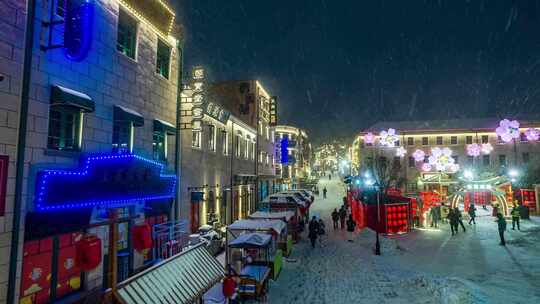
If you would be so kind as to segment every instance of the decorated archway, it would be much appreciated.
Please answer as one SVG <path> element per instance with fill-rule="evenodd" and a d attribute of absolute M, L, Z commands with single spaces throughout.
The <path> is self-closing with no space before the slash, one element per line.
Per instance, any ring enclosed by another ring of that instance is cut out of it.
<path fill-rule="evenodd" d="M 452 208 L 457 207 L 462 201 L 467 211 L 470 202 L 470 198 L 473 197 L 476 203 L 477 194 L 488 195 L 488 199 L 484 199 L 486 204 L 495 205 L 504 216 L 509 216 L 510 204 L 512 200 L 512 190 L 510 182 L 506 177 L 498 176 L 493 178 L 478 180 L 463 180 L 459 189 L 452 194 L 449 198 Z"/>

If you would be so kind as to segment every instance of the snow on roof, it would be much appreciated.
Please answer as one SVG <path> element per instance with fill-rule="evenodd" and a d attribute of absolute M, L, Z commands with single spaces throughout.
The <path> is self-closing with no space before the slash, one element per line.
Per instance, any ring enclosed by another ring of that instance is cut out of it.
<path fill-rule="evenodd" d="M 266 211 L 258 211 L 248 216 L 250 217 L 248 218 L 255 219 L 285 219 L 285 221 L 289 221 L 294 215 L 295 214 L 291 211 L 270 212 Z"/>
<path fill-rule="evenodd" d="M 467 118 L 463 119 L 441 120 L 404 121 L 383 121 L 375 124 L 362 132 L 378 132 L 392 128 L 402 132 L 413 131 L 436 131 L 459 130 L 495 130 L 500 122 L 501 118 L 480 118 L 470 119 Z M 522 125 L 540 124 L 539 120 L 520 120 Z"/>
<path fill-rule="evenodd" d="M 60 90 L 66 93 L 77 96 L 84 99 L 91 100 L 92 100 L 91 97 L 84 93 L 68 88 L 58 85 L 56 85 Z"/>
<path fill-rule="evenodd" d="M 247 233 L 241 235 L 229 243 L 229 247 L 266 247 L 270 242 L 272 237 L 270 234 L 260 233 Z"/>
<path fill-rule="evenodd" d="M 123 111 L 127 113 L 129 113 L 136 116 L 143 117 L 140 113 L 136 111 L 129 108 L 124 107 L 119 105 L 114 105 L 119 108 Z"/>
<path fill-rule="evenodd" d="M 287 225 L 281 220 L 271 220 L 259 219 L 257 220 L 238 220 L 227 227 L 231 230 L 269 230 L 271 229 L 280 234 Z"/>

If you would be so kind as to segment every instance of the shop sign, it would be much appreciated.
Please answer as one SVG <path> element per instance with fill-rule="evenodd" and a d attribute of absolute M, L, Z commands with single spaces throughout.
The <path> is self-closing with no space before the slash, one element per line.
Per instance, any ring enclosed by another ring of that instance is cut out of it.
<path fill-rule="evenodd" d="M 288 151 L 289 143 L 288 136 L 287 138 L 286 136 L 282 138 L 280 142 L 281 156 L 281 160 L 280 158 L 281 164 L 285 164 L 285 165 L 289 163 L 289 158 Z"/>
<path fill-rule="evenodd" d="M 164 164 L 155 161 L 146 159 L 137 155 L 129 154 L 93 155 L 82 159 L 79 169 L 63 170 L 42 170 L 37 173 L 35 195 L 35 211 L 42 212 L 70 209 L 91 208 L 97 206 L 111 206 L 118 207 L 136 204 L 141 201 L 166 200 L 175 198 L 176 176 L 164 174 Z"/>
<path fill-rule="evenodd" d="M 269 125 L 272 126 L 276 126 L 277 124 L 277 96 L 272 96 L 270 100 L 270 114 Z"/>
<path fill-rule="evenodd" d="M 224 108 L 217 104 L 213 102 L 208 102 L 206 105 L 205 110 L 206 114 L 210 116 L 224 124 L 226 124 L 230 116 L 230 112 L 226 111 Z"/>
<path fill-rule="evenodd" d="M 193 91 L 192 102 L 192 120 L 191 122 L 193 131 L 202 131 L 202 118 L 203 120 L 205 110 L 204 105 L 206 101 L 206 90 L 205 71 L 201 66 L 197 66 L 192 68 L 192 81 L 191 86 Z"/>

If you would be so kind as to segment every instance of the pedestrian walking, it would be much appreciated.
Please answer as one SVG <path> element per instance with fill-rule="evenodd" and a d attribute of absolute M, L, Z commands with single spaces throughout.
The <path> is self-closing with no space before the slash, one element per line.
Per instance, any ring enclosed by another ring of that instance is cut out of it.
<path fill-rule="evenodd" d="M 445 203 L 442 203 L 440 210 L 441 216 L 441 222 L 445 223 L 447 222 L 447 218 L 450 211 L 448 207 Z"/>
<path fill-rule="evenodd" d="M 325 186 L 323 189 L 323 199 L 326 199 L 327 195 L 327 190 Z"/>
<path fill-rule="evenodd" d="M 319 219 L 318 222 L 319 227 L 318 228 L 318 236 L 319 242 L 322 248 L 323 244 L 323 240 L 325 233 L 325 225 L 323 220 L 321 219 Z"/>
<path fill-rule="evenodd" d="M 501 246 L 505 246 L 504 232 L 506 231 L 506 221 L 501 213 L 497 213 L 497 218 L 496 222 L 497 222 L 500 239 L 500 244 Z"/>
<path fill-rule="evenodd" d="M 334 229 L 338 229 L 338 224 L 340 216 L 339 217 L 339 212 L 338 212 L 336 207 L 332 213 L 331 212 L 331 216 L 333 223 L 333 227 Z"/>
<path fill-rule="evenodd" d="M 353 219 L 352 215 L 349 215 L 349 217 L 347 221 L 347 230 L 349 233 L 349 237 L 348 241 L 351 242 L 353 242 L 354 233 L 356 226 L 356 224 Z"/>
<path fill-rule="evenodd" d="M 458 216 L 455 212 L 454 209 L 450 209 L 447 217 L 450 223 L 451 230 L 452 236 L 453 236 L 458 233 L 458 227 L 459 223 L 458 220 Z"/>
<path fill-rule="evenodd" d="M 431 227 L 436 228 L 438 228 L 438 223 L 440 219 L 440 206 L 435 206 L 430 209 L 431 222 Z"/>
<path fill-rule="evenodd" d="M 331 174 L 329 174 L 328 177 L 329 180 L 331 180 Z"/>
<path fill-rule="evenodd" d="M 341 227 L 342 231 L 345 227 L 345 224 L 346 220 L 347 212 L 343 206 L 342 207 L 339 212 L 339 215 Z"/>
<path fill-rule="evenodd" d="M 517 225 L 517 229 L 520 230 L 520 214 L 519 205 L 516 204 L 514 208 L 513 208 L 511 212 L 512 222 L 512 230 L 515 230 L 515 226 Z"/>
<path fill-rule="evenodd" d="M 470 217 L 469 224 L 470 226 L 472 222 L 473 223 L 476 225 L 475 219 L 476 215 L 476 207 L 472 203 L 469 207 L 468 213 Z"/>
<path fill-rule="evenodd" d="M 459 224 L 462 228 L 464 233 L 465 231 L 466 233 L 466 229 L 464 225 L 462 220 L 462 216 L 461 211 L 457 208 L 459 207 L 457 207 L 456 206 L 454 210 Z"/>
<path fill-rule="evenodd" d="M 312 248 L 315 248 L 315 244 L 319 233 L 319 224 L 315 216 L 313 216 L 311 221 L 309 223 L 309 232 L 308 236 L 311 242 Z"/>
<path fill-rule="evenodd" d="M 345 205 L 348 209 L 348 204 L 349 206 L 348 202 L 347 197 L 343 197 L 343 205 Z"/>

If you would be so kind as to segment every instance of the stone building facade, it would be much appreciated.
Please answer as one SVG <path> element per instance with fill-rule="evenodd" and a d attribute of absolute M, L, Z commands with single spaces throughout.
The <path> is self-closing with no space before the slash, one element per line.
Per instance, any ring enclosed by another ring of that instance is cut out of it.
<path fill-rule="evenodd" d="M 57 237 L 86 231 L 84 226 L 99 219 L 96 209 L 87 212 L 90 223 L 71 223 L 76 217 L 63 212 L 63 218 L 54 217 L 51 213 L 40 213 L 36 205 L 35 184 L 39 170 L 74 170 L 80 167 L 79 160 L 90 154 L 108 155 L 131 152 L 143 158 L 156 160 L 170 172 L 178 172 L 175 160 L 175 134 L 180 50 L 176 48 L 179 37 L 173 37 L 169 29 L 152 19 L 150 12 L 139 11 L 128 1 L 121 0 L 69 1 L 55 1 L 37 0 L 28 12 L 25 1 L 5 0 L 0 7 L 0 74 L 4 76 L 0 84 L 0 155 L 7 155 L 9 159 L 5 213 L 0 216 L 0 302 L 7 301 L 8 287 L 12 292 L 8 300 L 16 302 L 41 303 L 102 285 L 104 281 L 104 266 L 103 258 L 98 268 L 84 275 L 84 280 L 69 261 L 58 265 L 71 271 L 57 269 L 58 274 L 53 276 L 49 256 L 59 248 L 47 246 Z M 18 124 L 20 119 L 27 119 L 25 138 L 24 159 L 19 161 L 24 164 L 20 205 L 14 203 Z M 142 208 L 119 208 L 118 212 L 138 218 L 121 227 L 121 236 L 125 242 L 122 246 L 130 246 L 129 228 L 151 216 Z M 30 70 L 22 72 L 26 16 L 32 16 L 33 35 Z M 21 84 L 23 77 L 29 77 L 28 99 L 28 114 L 25 118 L 19 115 L 22 94 L 25 89 Z M 130 248 L 127 268 L 129 273 L 142 266 L 145 257 Z M 108 226 L 103 226 L 86 230 L 102 239 L 103 255 L 108 252 Z M 173 25 L 174 13 L 160 0 L 150 6 Z M 76 14 L 82 24 L 79 33 L 68 30 L 68 14 Z M 21 212 L 17 244 L 10 243 L 16 233 L 12 227 L 14 212 Z M 53 296 L 43 278 L 52 276 L 58 283 Z M 60 256 L 73 247 L 74 240 L 60 241 Z M 80 3 L 90 3 L 93 18 L 86 14 Z M 8 272 L 16 271 L 16 279 L 8 282 Z M 82 45 L 68 45 L 79 38 Z M 9 260 L 10 252 L 15 252 L 16 260 Z M 163 211 L 164 219 L 168 216 L 169 211 Z M 68 38 L 68 32 L 72 35 L 83 35 Z"/>
<path fill-rule="evenodd" d="M 301 181 L 311 177 L 312 153 L 311 144 L 306 132 L 303 130 L 295 127 L 284 125 L 277 125 L 275 128 L 275 141 L 279 147 L 275 153 L 278 164 L 276 166 L 276 173 L 279 177 L 283 188 L 287 189 L 300 187 Z M 288 147 L 282 147 L 285 143 Z M 284 155 L 285 151 L 287 152 L 287 156 Z"/>

